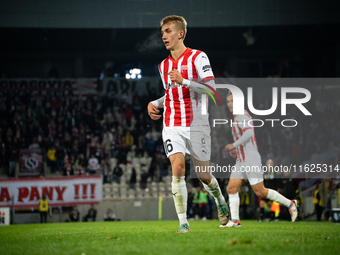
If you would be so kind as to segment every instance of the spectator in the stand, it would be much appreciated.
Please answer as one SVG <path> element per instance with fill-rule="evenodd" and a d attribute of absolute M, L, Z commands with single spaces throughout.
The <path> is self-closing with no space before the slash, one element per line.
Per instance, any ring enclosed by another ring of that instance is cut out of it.
<path fill-rule="evenodd" d="M 141 189 L 146 189 L 147 187 L 147 180 L 149 176 L 145 169 L 143 169 L 141 175 L 141 181 L 140 185 Z"/>
<path fill-rule="evenodd" d="M 76 206 L 73 206 L 73 208 L 69 215 L 70 221 L 73 222 L 78 222 L 80 218 L 80 214 Z"/>
<path fill-rule="evenodd" d="M 110 170 L 110 166 L 109 157 L 107 156 L 106 155 L 105 159 L 102 160 L 101 165 L 101 170 L 103 177 L 103 183 L 108 183 L 108 177 Z"/>
<path fill-rule="evenodd" d="M 40 223 L 46 223 L 48 208 L 49 210 L 48 204 L 48 200 L 46 199 L 46 195 L 43 195 L 42 198 L 39 203 L 39 209 L 38 207 L 40 214 Z"/>
<path fill-rule="evenodd" d="M 145 136 L 147 140 L 146 142 L 147 144 L 147 148 L 149 155 L 153 155 L 155 152 L 157 147 L 157 143 L 156 142 L 158 138 L 158 136 L 157 132 L 153 131 L 149 132 L 145 135 Z"/>
<path fill-rule="evenodd" d="M 98 167 L 99 169 L 99 162 L 97 158 L 96 158 L 94 154 L 92 154 L 90 159 L 88 161 L 88 165 L 89 173 L 92 174 L 96 174 L 97 172 Z"/>
<path fill-rule="evenodd" d="M 104 137 L 102 142 L 101 145 L 101 146 L 103 150 L 104 155 L 110 155 L 111 145 L 111 141 L 109 137 L 107 136 L 105 137 Z"/>
<path fill-rule="evenodd" d="M 47 157 L 50 168 L 52 173 L 54 173 L 56 170 L 57 165 L 56 150 L 54 145 L 52 145 L 50 149 L 47 152 Z"/>
<path fill-rule="evenodd" d="M 126 157 L 129 149 L 126 143 L 125 136 L 122 136 L 121 139 L 119 146 L 119 161 L 120 161 L 125 164 L 127 163 Z"/>
<path fill-rule="evenodd" d="M 120 162 L 118 161 L 116 166 L 114 167 L 113 171 L 110 181 L 111 184 L 115 179 L 116 182 L 120 184 L 120 179 L 123 174 L 123 172 L 120 166 L 119 167 Z"/>
<path fill-rule="evenodd" d="M 113 213 L 111 209 L 107 209 L 107 210 L 104 216 L 104 221 L 114 221 L 115 219 L 115 214 Z"/>
<path fill-rule="evenodd" d="M 15 137 L 18 139 L 22 138 L 21 137 L 21 132 L 22 134 L 21 129 L 21 127 L 19 123 L 17 123 L 15 127 Z"/>
<path fill-rule="evenodd" d="M 77 166 L 76 167 L 76 175 L 80 176 L 84 176 L 85 174 L 85 169 L 83 165 L 82 166 L 82 162 L 79 162 Z"/>
<path fill-rule="evenodd" d="M 132 175 L 131 173 L 129 188 L 131 189 L 135 189 L 136 181 L 136 176 L 137 178 L 136 174 L 136 171 L 134 167 L 132 169 Z"/>
<path fill-rule="evenodd" d="M 117 135 L 114 135 L 112 142 L 111 140 L 110 156 L 112 158 L 118 158 L 119 152 L 119 146 L 117 140 Z"/>
<path fill-rule="evenodd" d="M 134 115 L 138 120 L 139 118 L 139 116 L 142 111 L 142 107 L 140 103 L 140 98 L 138 94 L 136 93 L 133 98 L 132 110 L 134 114 Z"/>
<path fill-rule="evenodd" d="M 134 146 L 134 139 L 129 130 L 127 130 L 125 134 L 125 138 L 126 144 L 128 146 L 129 150 L 133 144 Z"/>
<path fill-rule="evenodd" d="M 91 205 L 89 210 L 88 211 L 87 215 L 83 218 L 83 221 L 87 221 L 86 222 L 90 220 L 93 221 L 97 220 L 96 219 L 97 211 L 94 207 L 94 205 Z"/>
<path fill-rule="evenodd" d="M 74 170 L 73 172 L 72 166 L 69 159 L 67 155 L 66 154 L 64 161 L 64 170 L 63 175 L 65 176 L 69 176 L 74 175 Z"/>
<path fill-rule="evenodd" d="M 146 140 L 144 136 L 143 135 L 139 135 L 138 140 L 137 150 L 139 154 L 140 154 L 145 151 L 146 147 Z"/>
<path fill-rule="evenodd" d="M 79 154 L 76 160 L 75 165 L 78 165 L 80 162 L 85 169 L 86 169 L 86 163 L 87 163 L 85 159 L 84 154 Z"/>
<path fill-rule="evenodd" d="M 131 121 L 133 114 L 133 113 L 130 108 L 128 104 L 126 104 L 125 107 L 124 116 L 125 114 L 126 123 L 127 127 L 131 127 Z"/>
<path fill-rule="evenodd" d="M 105 156 L 105 154 L 103 150 L 100 142 L 97 142 L 95 153 L 95 157 L 99 160 L 97 161 L 101 161 Z"/>

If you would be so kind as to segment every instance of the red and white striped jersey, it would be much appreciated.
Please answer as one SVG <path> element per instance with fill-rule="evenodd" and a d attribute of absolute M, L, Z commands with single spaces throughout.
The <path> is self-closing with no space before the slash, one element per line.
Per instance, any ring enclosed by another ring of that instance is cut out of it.
<path fill-rule="evenodd" d="M 239 115 L 235 116 L 233 121 L 232 124 L 232 134 L 235 142 L 240 139 L 240 138 L 246 130 L 251 129 L 253 133 L 251 137 L 248 141 L 243 143 L 236 147 L 237 155 L 237 161 L 242 162 L 243 162 L 254 159 L 260 157 L 258 150 L 252 118 L 249 113 L 245 110 L 244 115 Z"/>
<path fill-rule="evenodd" d="M 191 90 L 184 86 L 171 82 L 169 74 L 171 70 L 176 69 L 180 72 L 183 78 L 186 79 L 197 82 L 204 82 L 208 80 L 214 79 L 214 77 L 208 57 L 204 52 L 188 48 L 187 48 L 180 57 L 175 60 L 170 55 L 159 64 L 159 70 L 165 91 L 165 97 L 163 103 L 164 112 L 163 115 L 163 119 L 164 127 L 183 126 L 209 125 L 208 114 L 202 115 L 201 110 L 202 97 L 208 97 L 204 94 L 199 94 Z"/>

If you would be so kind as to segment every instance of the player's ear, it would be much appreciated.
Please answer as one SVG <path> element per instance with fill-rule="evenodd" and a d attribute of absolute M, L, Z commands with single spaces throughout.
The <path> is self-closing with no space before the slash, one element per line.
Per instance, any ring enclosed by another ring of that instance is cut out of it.
<path fill-rule="evenodd" d="M 184 35 L 184 33 L 181 29 L 181 31 L 179 31 L 179 34 L 178 39 L 183 39 Z"/>

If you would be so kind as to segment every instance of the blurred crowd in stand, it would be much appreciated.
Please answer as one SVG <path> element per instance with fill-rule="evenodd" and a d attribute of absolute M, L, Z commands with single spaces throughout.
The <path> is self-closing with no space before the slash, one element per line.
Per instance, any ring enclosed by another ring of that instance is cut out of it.
<path fill-rule="evenodd" d="M 118 164 L 128 164 L 126 156 L 133 146 L 138 157 L 147 156 L 160 155 L 157 161 L 166 165 L 167 161 L 164 156 L 163 145 L 160 133 L 162 121 L 154 122 L 147 116 L 146 105 L 150 100 L 160 97 L 153 89 L 142 95 L 135 94 L 131 95 L 127 92 L 118 95 L 114 94 L 99 96 L 86 96 L 75 95 L 70 91 L 31 91 L 20 90 L 16 91 L 1 91 L 0 106 L 0 142 L 1 146 L 0 163 L 9 177 L 13 177 L 15 173 L 15 165 L 18 161 L 18 154 L 20 149 L 42 149 L 48 166 L 51 173 L 59 172 L 66 176 L 72 175 L 97 174 L 104 174 L 104 183 L 114 179 L 110 166 L 110 158 L 117 158 Z M 151 174 L 155 172 L 152 168 Z M 167 167 L 162 165 L 162 169 Z M 42 175 L 50 174 L 46 172 Z"/>

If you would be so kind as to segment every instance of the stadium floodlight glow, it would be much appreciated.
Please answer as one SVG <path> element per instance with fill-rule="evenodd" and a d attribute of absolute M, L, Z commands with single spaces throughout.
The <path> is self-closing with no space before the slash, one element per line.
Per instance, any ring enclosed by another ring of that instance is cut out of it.
<path fill-rule="evenodd" d="M 126 71 L 126 76 L 125 74 L 126 79 L 134 79 L 138 78 L 138 79 L 142 78 L 141 71 L 141 69 L 137 68 L 133 68 L 133 69 L 128 70 L 130 71 Z"/>

